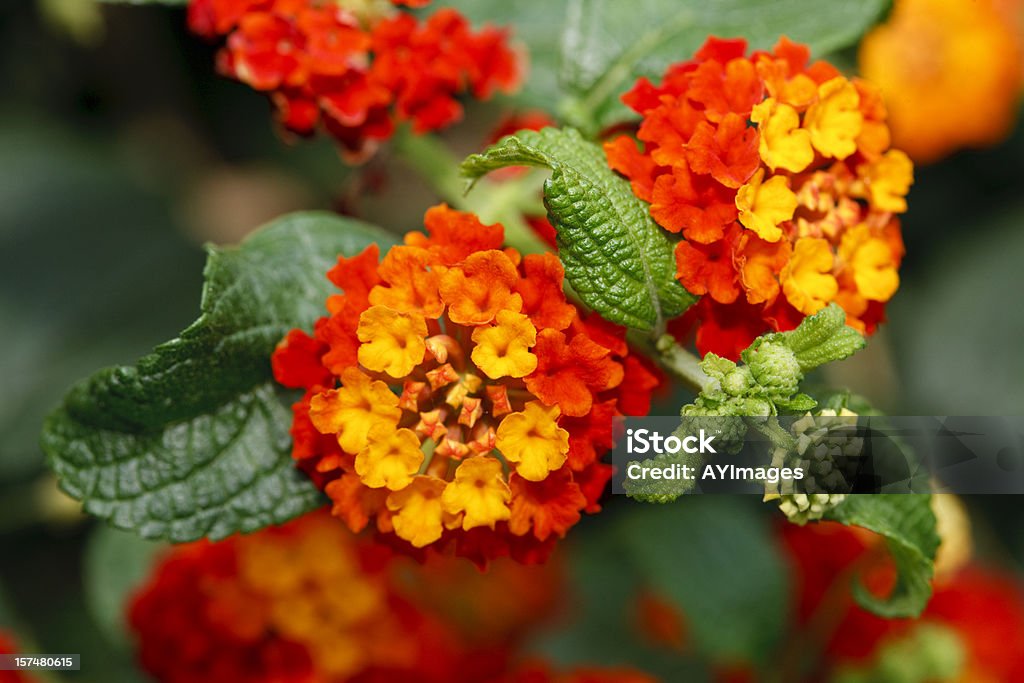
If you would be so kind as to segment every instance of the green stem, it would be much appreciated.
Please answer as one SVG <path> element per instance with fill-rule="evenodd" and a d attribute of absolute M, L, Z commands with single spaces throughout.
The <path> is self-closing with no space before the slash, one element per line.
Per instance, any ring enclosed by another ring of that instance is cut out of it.
<path fill-rule="evenodd" d="M 683 11 L 668 23 L 658 26 L 646 33 L 638 40 L 619 54 L 602 74 L 587 90 L 581 97 L 570 97 L 559 104 L 559 112 L 566 122 L 578 128 L 589 137 L 595 136 L 600 128 L 600 115 L 612 97 L 621 91 L 625 82 L 633 76 L 636 65 L 640 60 L 679 33 L 692 25 L 694 18 L 691 12 Z"/>
<path fill-rule="evenodd" d="M 523 253 L 539 253 L 550 249 L 535 233 L 525 220 L 523 215 L 543 215 L 544 209 L 536 174 L 529 174 L 505 181 L 496 182 L 483 179 L 476 184 L 482 186 L 470 196 L 466 179 L 461 176 L 459 162 L 447 147 L 436 136 L 415 134 L 403 127 L 396 133 L 393 144 L 394 153 L 410 168 L 416 172 L 442 200 L 455 209 L 475 213 L 484 223 L 501 223 L 505 229 L 505 243 Z"/>
<path fill-rule="evenodd" d="M 465 181 L 460 176 L 458 163 L 450 151 L 437 137 L 429 135 L 416 135 L 407 128 L 403 126 L 397 130 L 392 143 L 392 148 L 397 157 L 420 176 L 443 201 L 456 208 L 460 208 L 465 198 Z"/>
<path fill-rule="evenodd" d="M 699 393 L 713 380 L 704 373 L 700 366 L 700 359 L 679 345 L 673 337 L 667 334 L 661 336 L 655 344 L 662 364 L 692 389 L 694 393 Z"/>
<path fill-rule="evenodd" d="M 792 451 L 796 449 L 796 441 L 792 435 L 779 424 L 777 417 L 772 416 L 763 422 L 756 419 L 748 419 L 748 423 L 757 431 L 770 440 L 774 447 Z"/>

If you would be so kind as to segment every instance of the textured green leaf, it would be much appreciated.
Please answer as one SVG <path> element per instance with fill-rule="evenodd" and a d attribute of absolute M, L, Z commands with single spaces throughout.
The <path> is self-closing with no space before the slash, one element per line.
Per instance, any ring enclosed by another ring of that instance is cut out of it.
<path fill-rule="evenodd" d="M 577 97 L 567 112 L 571 123 L 575 122 L 573 111 L 602 125 L 625 112 L 617 99 L 640 75 L 658 79 L 669 64 L 685 60 L 710 36 L 747 38 L 753 48 L 769 48 L 783 35 L 808 44 L 817 56 L 854 44 L 889 4 L 888 0 L 868 0 L 857 2 L 842 0 L 715 0 L 711 2 L 696 0 L 635 0 L 629 3 L 613 0 L 570 0 L 563 42 L 563 62 L 562 75 L 565 87 Z"/>
<path fill-rule="evenodd" d="M 539 132 L 523 131 L 503 139 L 481 154 L 469 156 L 462 165 L 463 174 L 473 179 L 507 166 L 526 165 L 550 168 L 552 173 L 544 185 L 544 199 L 550 220 L 558 232 L 559 255 L 565 267 L 567 280 L 583 301 L 611 321 L 639 329 L 660 330 L 665 321 L 682 313 L 696 299 L 675 280 L 674 245 L 650 217 L 647 205 L 633 194 L 627 182 L 609 169 L 602 149 L 584 139 L 573 129 L 547 128 Z"/>
<path fill-rule="evenodd" d="M 854 586 L 854 595 L 860 605 L 878 615 L 889 618 L 918 617 L 930 599 L 935 556 L 940 540 L 936 531 L 936 521 L 930 506 L 930 494 L 891 494 L 886 495 L 850 495 L 842 503 L 827 513 L 826 518 L 846 524 L 866 528 L 885 537 L 898 571 L 897 583 L 889 597 L 880 598 L 873 595 L 858 580 Z"/>
<path fill-rule="evenodd" d="M 843 309 L 835 304 L 831 304 L 819 312 L 804 319 L 795 330 L 780 335 L 786 345 L 794 352 L 803 372 L 809 371 L 821 365 L 846 358 L 865 346 L 865 341 L 862 335 L 854 329 L 846 325 L 846 315 Z"/>
<path fill-rule="evenodd" d="M 677 503 L 660 506 L 636 506 L 622 522 L 620 539 L 626 551 L 622 554 L 637 566 L 643 582 L 674 603 L 685 615 L 697 649 L 720 661 L 763 661 L 775 651 L 785 630 L 789 589 L 785 562 L 755 501 L 736 497 L 698 496 Z"/>
<path fill-rule="evenodd" d="M 324 275 L 338 253 L 353 254 L 373 242 L 391 242 L 386 234 L 370 226 L 321 212 L 285 216 L 247 239 L 240 247 L 210 250 L 199 319 L 175 339 L 160 346 L 133 366 L 108 368 L 77 384 L 44 425 L 42 445 L 65 491 L 83 502 L 86 511 L 143 536 L 181 542 L 205 536 L 216 538 L 285 521 L 319 505 L 322 498 L 313 485 L 295 469 L 290 457 L 289 414 L 271 377 L 269 356 L 277 342 L 293 327 L 311 328 L 331 287 Z"/>

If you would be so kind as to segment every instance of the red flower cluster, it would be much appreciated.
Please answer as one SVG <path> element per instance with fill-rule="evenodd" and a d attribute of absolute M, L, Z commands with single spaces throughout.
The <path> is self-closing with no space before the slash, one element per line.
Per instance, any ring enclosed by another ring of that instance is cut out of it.
<path fill-rule="evenodd" d="M 554 675 L 544 666 L 521 667 L 512 662 L 527 631 L 549 616 L 564 588 L 557 564 L 529 568 L 510 561 L 496 562 L 486 577 L 464 562 L 449 559 L 418 566 L 363 539 L 358 539 L 324 513 L 315 513 L 283 525 L 213 543 L 203 541 L 171 548 L 129 605 L 129 621 L 135 633 L 142 666 L 160 683 L 649 683 L 649 679 L 629 672 L 599 671 Z"/>
<path fill-rule="evenodd" d="M 643 117 L 637 134 L 642 150 L 631 137 L 619 136 L 604 145 L 610 166 L 628 178 L 636 195 L 650 204 L 650 214 L 664 228 L 685 238 L 676 248 L 677 278 L 689 291 L 704 297 L 690 317 L 699 323 L 696 342 L 699 350 L 733 358 L 762 332 L 789 329 L 834 300 L 845 308 L 851 325 L 870 334 L 882 318 L 884 305 L 898 289 L 898 268 L 903 252 L 896 214 L 906 210 L 905 195 L 912 181 L 912 163 L 901 151 L 890 150 L 885 108 L 876 87 L 859 79 L 848 80 L 824 61 L 808 64 L 809 50 L 783 38 L 773 51 L 747 54 L 745 41 L 710 38 L 692 60 L 671 66 L 658 87 L 643 78 L 622 99 Z"/>
<path fill-rule="evenodd" d="M 427 234 L 412 232 L 380 261 L 376 245 L 354 258 L 342 258 L 327 276 L 345 292 L 327 299 L 330 316 L 318 320 L 312 336 L 294 329 L 273 354 L 274 377 L 285 386 L 306 390 L 294 407 L 293 456 L 333 500 L 333 511 L 357 533 L 374 520 L 377 531 L 408 549 L 455 545 L 455 553 L 479 561 L 510 554 L 523 561 L 541 561 L 583 512 L 595 512 L 612 468 L 600 460 L 612 444 L 612 418 L 620 414 L 645 414 L 659 377 L 648 363 L 628 351 L 623 330 L 593 315 L 582 317 L 563 295 L 563 268 L 554 254 L 520 256 L 515 250 L 501 249 L 504 229 L 442 205 L 426 212 Z"/>
<path fill-rule="evenodd" d="M 211 39 L 227 36 L 225 47 L 219 52 L 219 71 L 270 95 L 283 128 L 301 135 L 311 135 L 320 124 L 342 144 L 343 151 L 353 160 L 371 154 L 376 144 L 391 136 L 396 122 L 410 121 L 418 134 L 444 127 L 460 119 L 463 107 L 455 97 L 467 92 L 480 99 L 487 99 L 497 90 L 509 92 L 518 86 L 522 71 L 518 54 L 508 45 L 507 31 L 488 27 L 474 33 L 466 19 L 453 9 L 440 9 L 424 21 L 385 2 L 306 0 L 190 0 L 188 21 L 192 32 Z M 422 7 L 426 1 L 394 3 Z"/>

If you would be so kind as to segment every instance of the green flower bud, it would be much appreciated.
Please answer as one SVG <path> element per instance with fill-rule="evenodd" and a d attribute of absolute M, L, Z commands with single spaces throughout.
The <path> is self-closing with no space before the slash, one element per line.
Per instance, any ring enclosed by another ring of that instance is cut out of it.
<path fill-rule="evenodd" d="M 827 511 L 840 503 L 850 491 L 859 465 L 858 459 L 863 450 L 863 439 L 855 435 L 854 413 L 844 410 L 840 416 L 831 410 L 823 410 L 819 416 L 808 414 L 793 423 L 791 431 L 795 439 L 795 449 L 776 448 L 772 456 L 771 467 L 800 468 L 805 476 L 801 479 L 789 479 L 765 484 L 765 500 L 779 500 L 780 508 L 792 522 L 800 524 L 821 518 Z"/>
<path fill-rule="evenodd" d="M 642 479 L 634 479 L 626 478 L 622 484 L 628 497 L 647 503 L 662 504 L 671 502 L 692 488 L 693 484 L 687 480 L 659 479 L 648 478 Z M 645 468 L 656 466 L 661 467 L 674 464 L 690 464 L 684 455 L 672 456 L 665 455 L 641 461 L 640 465 Z"/>
<path fill-rule="evenodd" d="M 819 520 L 830 510 L 845 500 L 846 494 L 797 494 L 765 495 L 765 500 L 778 499 L 780 509 L 790 521 L 801 526 L 810 521 Z"/>
<path fill-rule="evenodd" d="M 744 353 L 744 358 L 754 379 L 771 394 L 788 397 L 798 392 L 800 382 L 803 377 L 796 355 L 790 348 L 779 342 L 766 341 Z"/>
<path fill-rule="evenodd" d="M 754 383 L 753 378 L 749 369 L 745 367 L 739 367 L 725 375 L 721 380 L 721 387 L 724 392 L 732 396 L 743 396 L 750 390 Z"/>
<path fill-rule="evenodd" d="M 721 453 L 736 454 L 742 449 L 747 433 L 747 425 L 740 416 L 741 411 L 730 402 L 712 407 L 707 405 L 699 398 L 695 404 L 684 406 L 681 412 L 682 419 L 680 427 L 673 433 L 681 439 L 691 435 L 698 435 L 701 430 L 715 437 L 716 450 Z"/>

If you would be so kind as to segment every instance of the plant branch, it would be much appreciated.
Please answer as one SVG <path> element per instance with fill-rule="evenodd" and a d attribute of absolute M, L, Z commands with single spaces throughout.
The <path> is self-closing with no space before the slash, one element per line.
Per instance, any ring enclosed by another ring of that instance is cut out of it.
<path fill-rule="evenodd" d="M 700 367 L 700 359 L 679 345 L 672 336 L 667 334 L 661 336 L 656 343 L 656 349 L 660 360 L 663 365 L 686 384 L 695 393 L 700 393 L 712 380 Z"/>
<path fill-rule="evenodd" d="M 403 127 L 395 136 L 393 146 L 396 156 L 419 175 L 442 200 L 455 209 L 475 213 L 484 223 L 501 223 L 505 229 L 505 243 L 523 253 L 537 253 L 548 251 L 549 247 L 537 236 L 525 220 L 524 215 L 542 215 L 545 211 L 541 198 L 541 191 L 538 175 L 531 173 L 512 179 L 496 182 L 485 179 L 479 181 L 477 191 L 467 195 L 467 182 L 461 175 L 458 160 L 436 136 L 415 134 Z"/>

